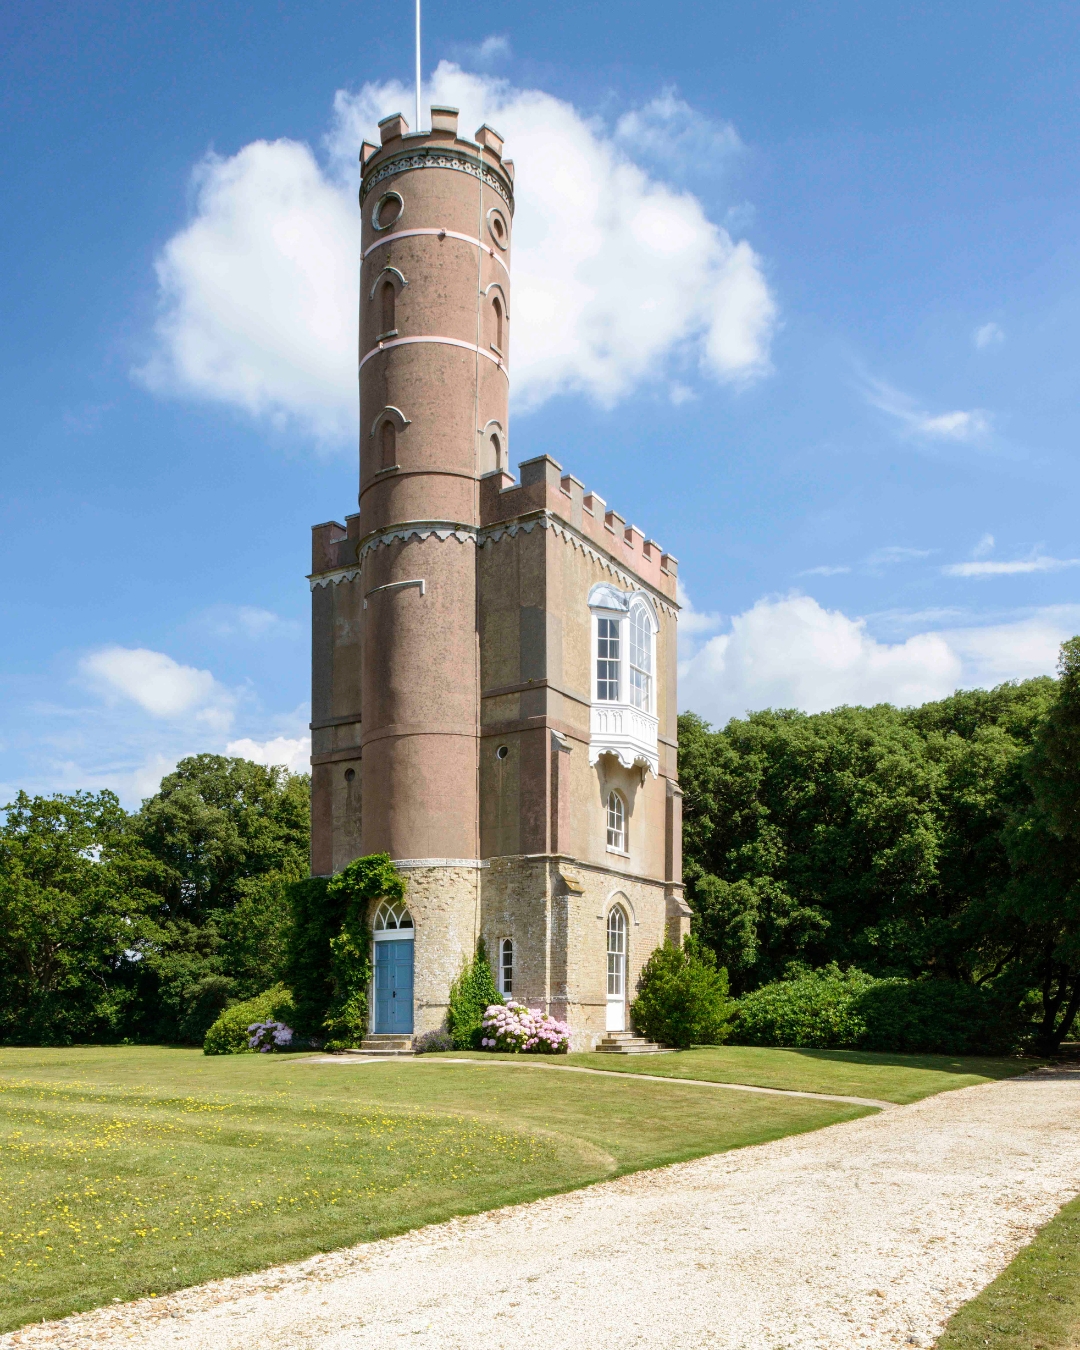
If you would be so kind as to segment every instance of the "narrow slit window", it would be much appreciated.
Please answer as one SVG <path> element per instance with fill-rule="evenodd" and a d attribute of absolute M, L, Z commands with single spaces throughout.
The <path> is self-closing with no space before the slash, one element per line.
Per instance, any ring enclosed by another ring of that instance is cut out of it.
<path fill-rule="evenodd" d="M 380 437 L 381 455 L 381 469 L 392 468 L 396 463 L 396 429 L 393 422 L 388 418 L 382 424 Z"/>
<path fill-rule="evenodd" d="M 644 606 L 639 604 L 634 607 L 630 616 L 630 668 L 631 700 L 634 706 L 646 712 L 651 712 L 652 692 L 652 626 Z"/>
<path fill-rule="evenodd" d="M 598 621 L 597 658 L 597 692 L 596 696 L 598 701 L 619 701 L 620 636 L 619 631 L 619 620 L 600 617 Z"/>
<path fill-rule="evenodd" d="M 607 847 L 625 853 L 626 832 L 625 823 L 625 808 L 622 798 L 618 792 L 613 791 L 609 793 L 607 805 Z"/>
<path fill-rule="evenodd" d="M 499 297 L 495 296 L 492 303 L 494 336 L 492 345 L 501 353 L 503 346 L 503 309 Z"/>
<path fill-rule="evenodd" d="M 388 334 L 396 329 L 396 291 L 392 282 L 388 280 L 382 284 L 380 296 L 381 303 L 380 312 L 380 334 Z"/>
<path fill-rule="evenodd" d="M 501 942 L 499 969 L 499 991 L 504 995 L 511 995 L 513 991 L 514 963 L 514 947 L 513 940 L 505 937 Z"/>

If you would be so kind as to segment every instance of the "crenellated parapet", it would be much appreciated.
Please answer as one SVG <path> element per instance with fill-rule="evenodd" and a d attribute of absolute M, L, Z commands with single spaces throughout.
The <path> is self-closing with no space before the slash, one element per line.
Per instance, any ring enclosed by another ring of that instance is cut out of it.
<path fill-rule="evenodd" d="M 615 565 L 641 579 L 675 603 L 676 599 L 678 566 L 677 560 L 635 525 L 629 524 L 596 493 L 586 491 L 580 480 L 565 472 L 557 461 L 545 454 L 519 464 L 520 482 L 515 482 L 509 473 L 492 473 L 481 480 L 481 521 L 485 528 L 515 519 L 531 512 L 546 511 L 564 521 L 609 556 Z"/>

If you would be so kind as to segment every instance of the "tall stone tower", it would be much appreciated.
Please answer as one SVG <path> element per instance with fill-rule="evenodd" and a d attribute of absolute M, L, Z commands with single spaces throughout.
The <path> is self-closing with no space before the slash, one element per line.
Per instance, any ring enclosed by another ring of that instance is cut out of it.
<path fill-rule="evenodd" d="M 316 527 L 313 534 L 312 871 L 325 876 L 359 855 L 386 851 L 409 878 L 408 914 L 376 914 L 375 1031 L 413 1033 L 441 1025 L 452 980 L 485 935 L 505 991 L 575 1020 L 579 1045 L 623 1019 L 634 972 L 664 935 L 685 929 L 678 860 L 678 791 L 675 782 L 675 561 L 545 456 L 521 465 L 521 484 L 509 474 L 507 453 L 513 167 L 496 132 L 484 125 L 471 141 L 458 137 L 456 109 L 431 108 L 431 132 L 412 134 L 399 114 L 380 123 L 382 145 L 361 148 L 362 255 L 359 339 L 360 513 Z"/>

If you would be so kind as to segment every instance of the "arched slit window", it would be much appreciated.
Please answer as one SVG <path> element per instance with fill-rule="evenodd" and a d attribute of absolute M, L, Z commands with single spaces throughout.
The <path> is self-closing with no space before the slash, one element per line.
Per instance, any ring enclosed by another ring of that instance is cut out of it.
<path fill-rule="evenodd" d="M 613 790 L 609 793 L 607 801 L 607 847 L 622 852 L 626 852 L 626 826 L 625 807 L 622 797 L 618 792 Z"/>
<path fill-rule="evenodd" d="M 393 422 L 388 418 L 381 424 L 380 437 L 381 468 L 386 469 L 392 467 L 396 464 L 396 428 Z"/>
<path fill-rule="evenodd" d="M 396 290 L 392 281 L 388 279 L 382 285 L 380 295 L 380 335 L 384 336 L 396 331 Z"/>
<path fill-rule="evenodd" d="M 653 646 L 652 624 L 648 612 L 642 603 L 632 605 L 629 624 L 630 648 L 629 653 L 630 675 L 630 694 L 633 705 L 645 712 L 652 712 Z"/>
<path fill-rule="evenodd" d="M 493 337 L 492 346 L 501 354 L 504 343 L 504 320 L 503 307 L 500 299 L 497 295 L 492 299 L 493 331 Z"/>
<path fill-rule="evenodd" d="M 414 927 L 412 918 L 404 903 L 384 901 L 378 907 L 373 922 L 373 933 L 376 940 L 389 938 L 410 939 L 414 936 Z"/>
<path fill-rule="evenodd" d="M 625 994 L 626 949 L 626 917 L 621 907 L 617 905 L 610 910 L 607 926 L 607 994 L 609 998 L 622 998 Z"/>
<path fill-rule="evenodd" d="M 511 995 L 513 991 L 514 963 L 514 944 L 511 938 L 503 938 L 500 943 L 498 976 L 499 982 L 499 992 L 505 995 Z"/>

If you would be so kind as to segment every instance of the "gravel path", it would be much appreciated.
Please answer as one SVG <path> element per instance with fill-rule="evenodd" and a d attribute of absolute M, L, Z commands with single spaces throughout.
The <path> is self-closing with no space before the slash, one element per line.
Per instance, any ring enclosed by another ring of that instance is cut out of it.
<path fill-rule="evenodd" d="M 1080 1071 L 1057 1070 L 956 1091 L 818 1132 L 602 1183 L 580 1191 L 452 1222 L 251 1276 L 215 1282 L 177 1295 L 89 1313 L 0 1337 L 0 1347 L 48 1345 L 70 1349 L 122 1345 L 138 1350 L 400 1350 L 595 1350 L 599 1346 L 752 1350 L 848 1350 L 852 1347 L 930 1346 L 949 1315 L 987 1283 L 1080 1186 Z"/>

